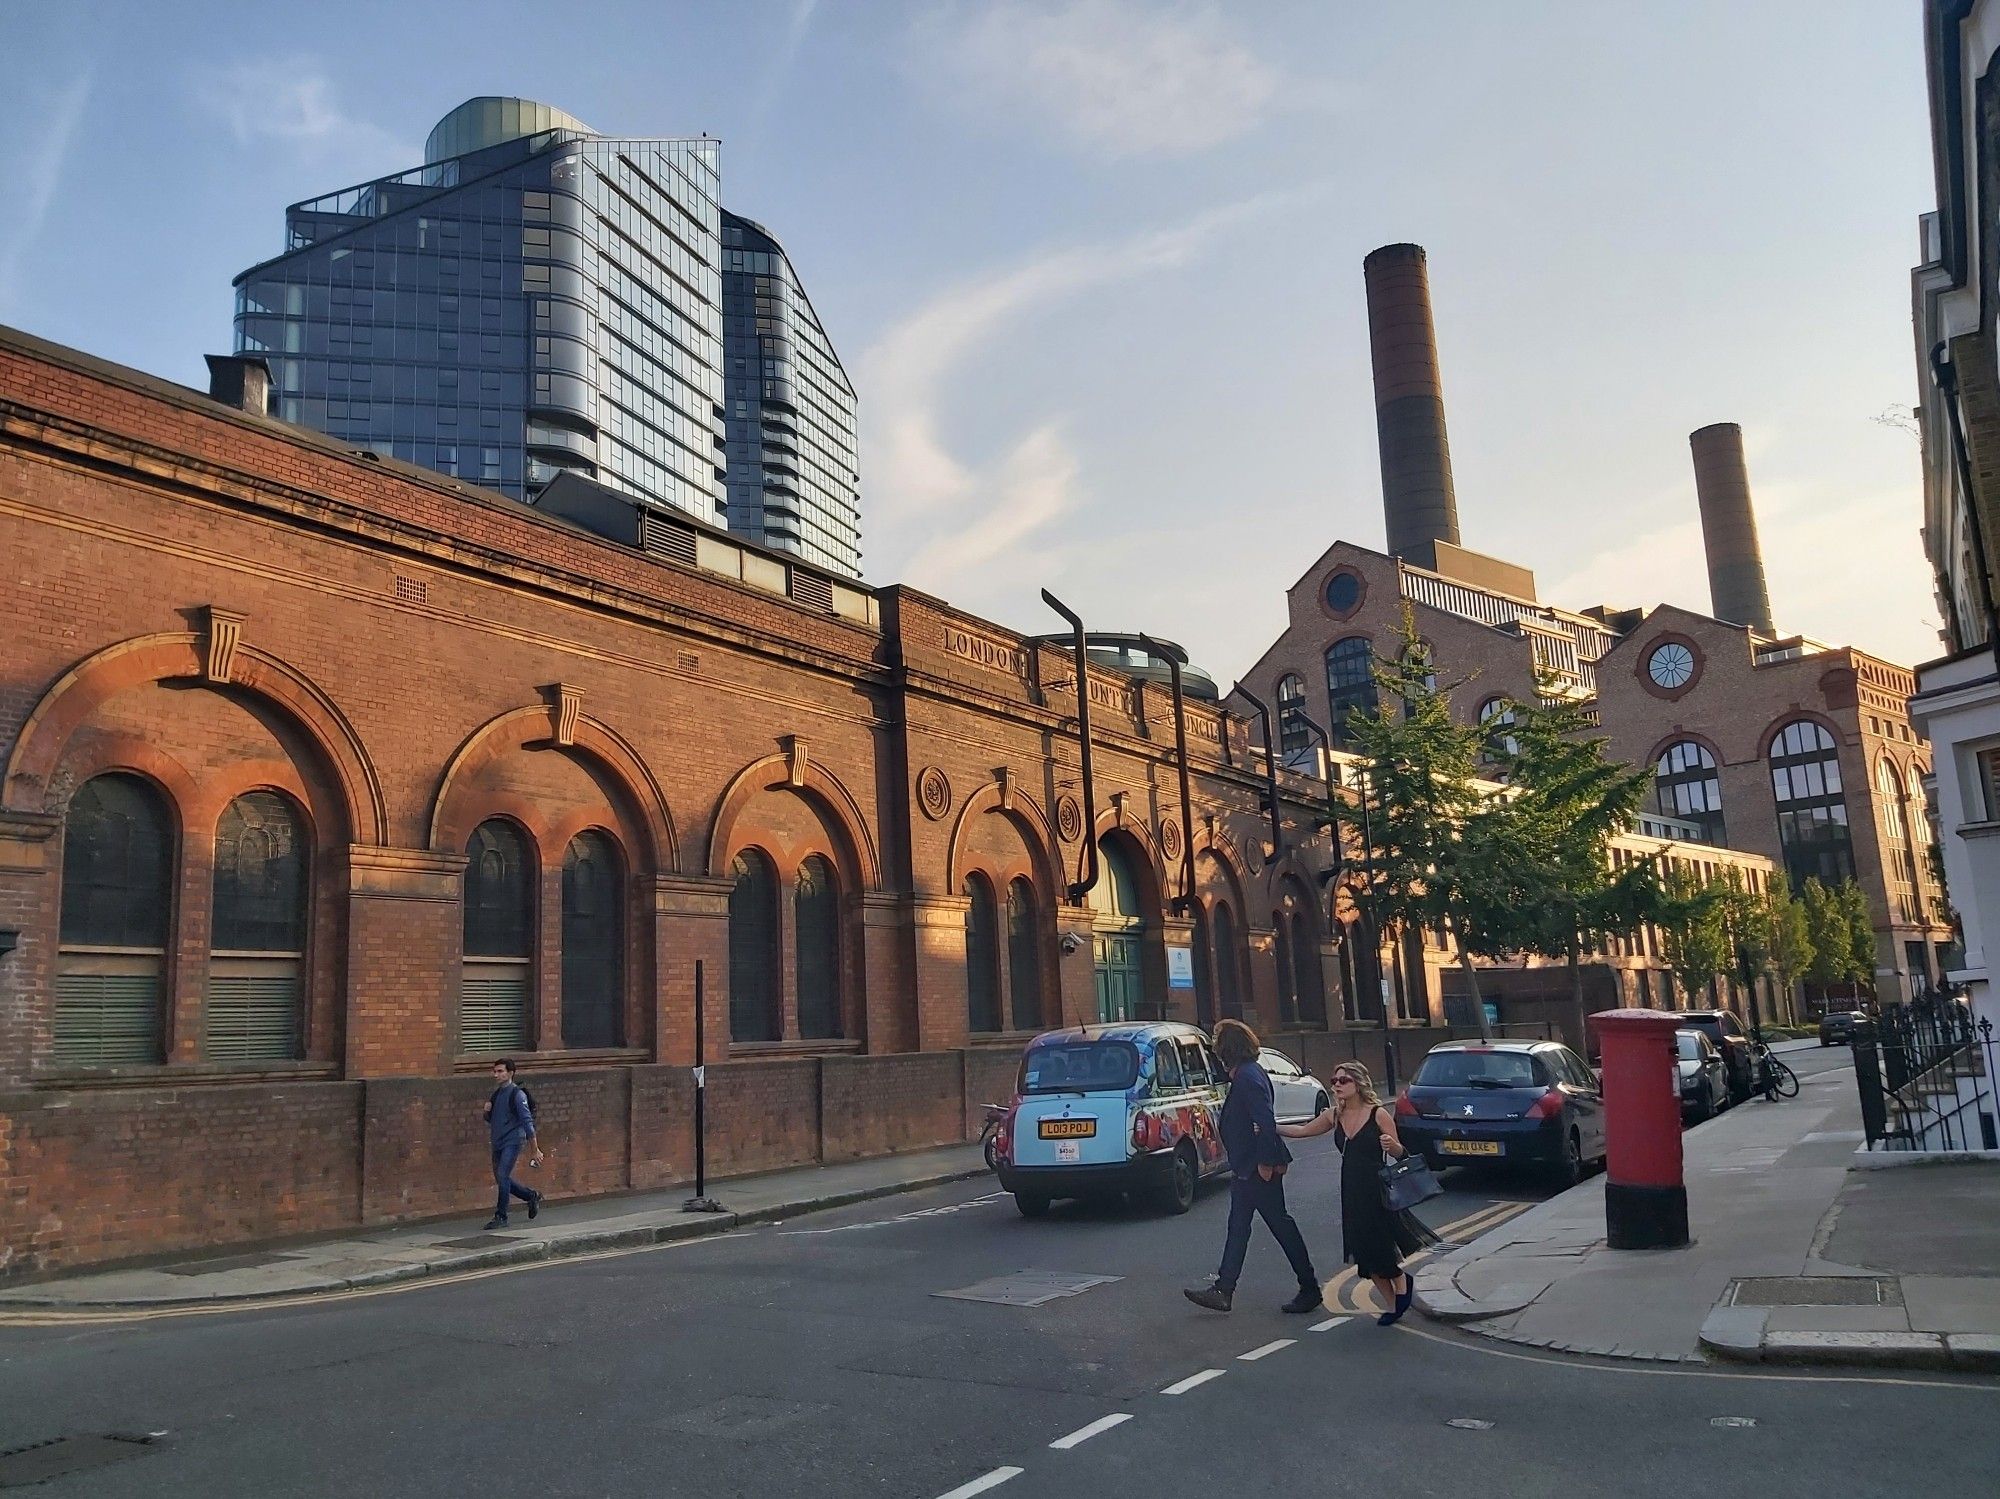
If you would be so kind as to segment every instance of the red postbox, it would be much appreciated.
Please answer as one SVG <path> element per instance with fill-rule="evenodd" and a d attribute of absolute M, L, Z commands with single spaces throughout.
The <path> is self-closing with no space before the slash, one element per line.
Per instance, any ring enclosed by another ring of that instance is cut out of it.
<path fill-rule="evenodd" d="M 1675 1044 L 1680 1018 L 1672 1012 L 1630 1008 L 1597 1013 L 1587 1017 L 1599 1040 L 1607 1138 L 1606 1210 L 1609 1246 L 1618 1250 L 1686 1247 L 1690 1240 L 1683 1166 L 1681 1115 Z"/>

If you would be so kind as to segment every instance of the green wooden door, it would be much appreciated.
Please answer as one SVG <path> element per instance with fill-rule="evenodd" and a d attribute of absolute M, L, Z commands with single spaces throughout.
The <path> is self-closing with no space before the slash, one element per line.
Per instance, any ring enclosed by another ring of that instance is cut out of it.
<path fill-rule="evenodd" d="M 1100 1023 L 1140 1018 L 1144 998 L 1140 962 L 1140 940 L 1137 932 L 1098 933 L 1095 940 L 1095 970 L 1098 1016 Z"/>

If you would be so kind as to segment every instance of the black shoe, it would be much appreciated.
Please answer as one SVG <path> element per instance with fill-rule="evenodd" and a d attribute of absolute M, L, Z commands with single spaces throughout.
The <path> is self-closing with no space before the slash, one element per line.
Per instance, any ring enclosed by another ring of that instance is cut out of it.
<path fill-rule="evenodd" d="M 1186 1289 L 1183 1294 L 1192 1303 L 1203 1308 L 1224 1313 L 1231 1311 L 1233 1302 L 1233 1293 L 1212 1285 L 1199 1289 Z"/>
<path fill-rule="evenodd" d="M 537 1191 L 529 1199 L 527 1216 L 531 1222 L 538 1216 L 543 1194 Z"/>
<path fill-rule="evenodd" d="M 1302 1286 L 1296 1296 L 1281 1307 L 1281 1311 L 1291 1314 L 1306 1314 L 1321 1309 L 1324 1305 L 1322 1292 L 1318 1286 L 1306 1287 Z"/>
<path fill-rule="evenodd" d="M 507 1218 L 503 1216 L 495 1216 L 484 1225 L 484 1231 L 493 1231 L 506 1228 L 510 1225 Z"/>

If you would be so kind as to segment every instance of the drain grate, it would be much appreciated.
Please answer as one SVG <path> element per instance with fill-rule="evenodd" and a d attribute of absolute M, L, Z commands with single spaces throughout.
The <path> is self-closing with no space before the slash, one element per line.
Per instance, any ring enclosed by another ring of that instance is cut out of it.
<path fill-rule="evenodd" d="M 112 1434 L 61 1437 L 0 1453 L 0 1489 L 23 1488 L 68 1475 L 101 1468 L 145 1455 L 160 1444 L 152 1437 Z"/>
<path fill-rule="evenodd" d="M 281 1253 L 249 1253 L 240 1255 L 164 1267 L 165 1273 L 186 1277 L 193 1277 L 239 1270 L 259 1268 L 271 1265 L 297 1263 L 296 1255 Z"/>
<path fill-rule="evenodd" d="M 1037 1271 L 1027 1271 L 992 1278 L 964 1288 L 935 1292 L 935 1297 L 1023 1307 L 1038 1307 L 1052 1300 L 1075 1295 L 1097 1286 L 1117 1281 L 1120 1277 Z"/>
<path fill-rule="evenodd" d="M 1745 1278 L 1734 1281 L 1730 1301 L 1733 1305 L 1762 1307 L 1809 1306 L 1903 1305 L 1901 1286 L 1895 1278 L 1828 1276 Z"/>

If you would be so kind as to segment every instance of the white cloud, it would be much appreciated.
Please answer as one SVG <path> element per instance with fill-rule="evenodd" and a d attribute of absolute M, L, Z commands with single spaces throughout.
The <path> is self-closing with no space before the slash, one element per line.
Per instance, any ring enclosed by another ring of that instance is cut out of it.
<path fill-rule="evenodd" d="M 1258 125 L 1276 105 L 1298 101 L 1302 93 L 1237 40 L 1221 11 L 1212 5 L 1133 0 L 991 0 L 928 14 L 915 29 L 918 74 L 964 108 L 1017 112 L 1058 131 L 1085 153 L 1110 159 L 1191 153 L 1240 136 Z"/>
<path fill-rule="evenodd" d="M 1061 547 L 1045 536 L 1051 526 L 1082 501 L 1081 465 L 1057 421 L 1043 421 L 1007 442 L 998 459 L 982 467 L 953 451 L 944 433 L 941 406 L 953 376 L 1029 314 L 1090 288 L 1189 263 L 1228 228 L 1302 196 L 1295 193 L 1260 196 L 1200 214 L 1186 223 L 1123 241 L 1054 250 L 1017 267 L 948 290 L 925 302 L 866 351 L 859 363 L 873 440 L 864 460 L 867 515 L 874 536 L 930 537 L 910 548 L 893 543 L 874 552 L 897 580 L 937 591 L 978 576 L 974 608 L 1001 594 L 1010 582 L 1061 557 Z"/>
<path fill-rule="evenodd" d="M 92 92 L 88 74 L 74 78 L 45 110 L 16 92 L 11 116 L 0 129 L 0 145 L 10 166 L 0 177 L 0 313 L 13 304 L 22 264 L 38 240 L 56 199 L 74 139 Z"/>
<path fill-rule="evenodd" d="M 194 89 L 201 105 L 225 121 L 239 143 L 246 145 L 275 143 L 314 159 L 336 158 L 354 162 L 371 171 L 392 171 L 419 164 L 421 152 L 389 130 L 350 115 L 340 103 L 333 82 L 312 61 L 296 58 L 244 59 L 201 74 Z"/>

